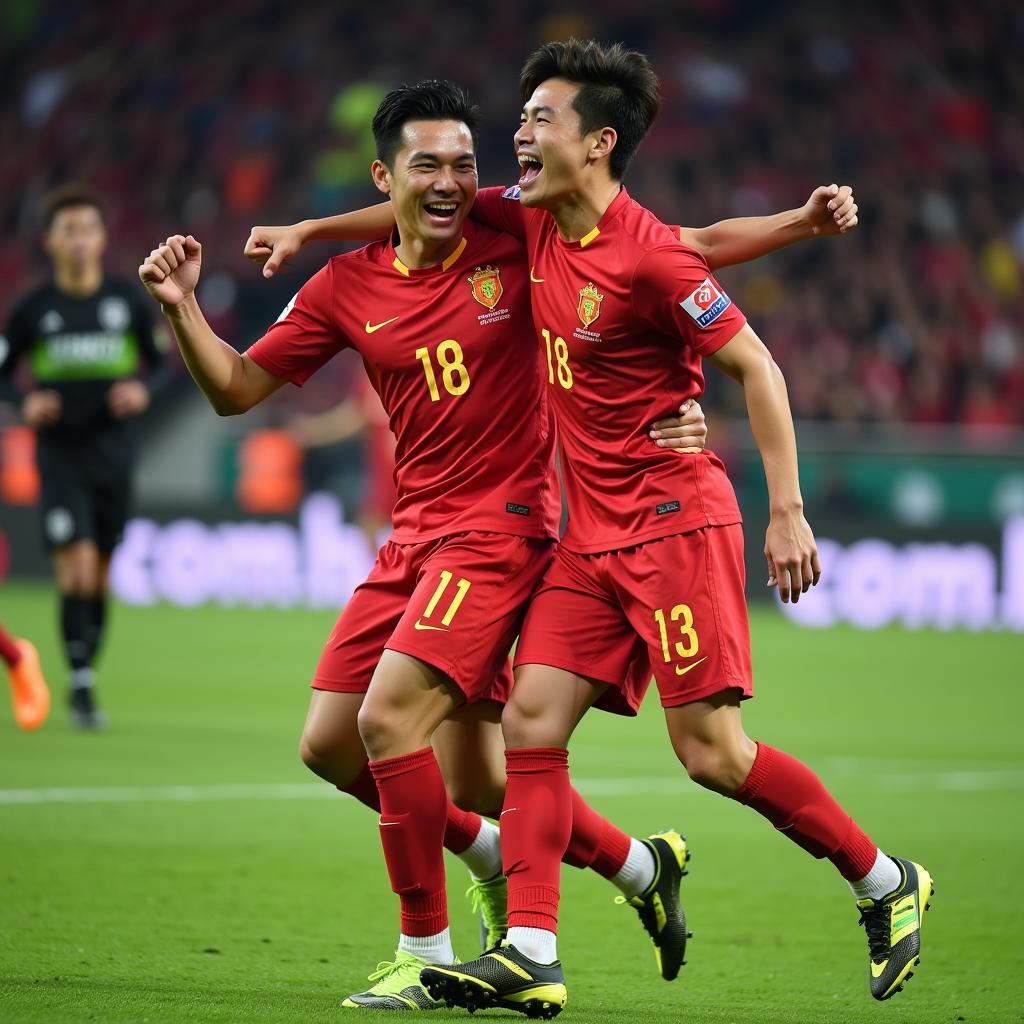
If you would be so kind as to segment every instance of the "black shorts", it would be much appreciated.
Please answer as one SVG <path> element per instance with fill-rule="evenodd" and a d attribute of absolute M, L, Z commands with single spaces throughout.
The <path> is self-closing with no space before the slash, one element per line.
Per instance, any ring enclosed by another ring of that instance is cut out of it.
<path fill-rule="evenodd" d="M 133 459 L 124 457 L 109 460 L 81 450 L 66 450 L 40 445 L 37 457 L 41 483 L 41 499 L 40 508 L 43 536 L 48 549 L 62 548 L 77 541 L 93 540 L 102 554 L 110 554 L 120 541 L 129 513 Z"/>

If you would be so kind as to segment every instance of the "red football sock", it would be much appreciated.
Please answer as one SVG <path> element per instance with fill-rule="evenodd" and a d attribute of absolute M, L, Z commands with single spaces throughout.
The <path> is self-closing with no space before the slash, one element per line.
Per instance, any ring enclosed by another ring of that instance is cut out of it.
<path fill-rule="evenodd" d="M 17 646 L 14 638 L 9 635 L 1 624 L 0 626 L 0 656 L 7 665 L 12 668 L 21 660 L 21 652 Z"/>
<path fill-rule="evenodd" d="M 380 830 L 383 849 L 393 890 L 400 897 L 402 934 L 409 936 L 428 936 L 437 934 L 448 927 L 443 854 L 442 849 L 449 799 L 432 749 L 428 747 L 414 753 L 370 763 L 369 767 L 378 788 L 381 809 Z"/>
<path fill-rule="evenodd" d="M 447 805 L 447 819 L 443 844 L 450 852 L 457 855 L 469 848 L 479 833 L 482 823 L 481 815 L 458 808 L 449 798 Z M 341 791 L 347 793 L 378 813 L 381 809 L 380 800 L 376 782 L 368 765 L 364 765 L 358 776 L 346 785 L 337 787 Z"/>
<path fill-rule="evenodd" d="M 867 875 L 874 865 L 877 847 L 833 798 L 813 771 L 790 755 L 759 742 L 757 754 L 748 778 L 734 795 L 734 799 L 755 809 L 790 839 L 815 857 L 830 859 L 846 880 L 856 881 Z"/>
<path fill-rule="evenodd" d="M 368 764 L 364 764 L 359 774 L 350 782 L 336 788 L 354 797 L 366 806 L 378 812 L 380 811 L 380 799 L 376 784 Z"/>
<path fill-rule="evenodd" d="M 560 863 L 568 845 L 572 824 L 572 795 L 568 772 L 567 750 L 558 748 L 525 748 L 506 751 L 507 787 L 501 822 L 501 842 L 504 871 L 508 879 L 508 918 L 510 927 L 531 927 L 557 931 Z"/>
<path fill-rule="evenodd" d="M 588 805 L 578 792 L 572 787 L 572 829 L 563 862 L 574 867 L 592 869 L 606 879 L 611 879 L 623 868 L 629 852 L 631 840 L 629 835 L 623 832 Z"/>

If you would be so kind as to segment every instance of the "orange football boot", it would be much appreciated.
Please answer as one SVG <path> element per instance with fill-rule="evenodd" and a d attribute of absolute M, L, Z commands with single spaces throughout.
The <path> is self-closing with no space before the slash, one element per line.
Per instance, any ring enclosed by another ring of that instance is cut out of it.
<path fill-rule="evenodd" d="M 42 670 L 37 650 L 28 639 L 19 639 L 14 642 L 22 656 L 16 665 L 8 669 L 12 690 L 12 697 L 16 722 L 22 729 L 30 731 L 37 729 L 46 721 L 50 707 L 50 694 Z"/>

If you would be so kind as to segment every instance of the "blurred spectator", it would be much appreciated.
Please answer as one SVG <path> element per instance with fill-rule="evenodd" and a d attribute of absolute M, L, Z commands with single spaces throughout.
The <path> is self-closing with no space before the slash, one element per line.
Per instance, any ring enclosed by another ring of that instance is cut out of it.
<path fill-rule="evenodd" d="M 482 182 L 499 183 L 517 175 L 510 144 L 520 105 L 516 87 L 519 63 L 546 35 L 584 31 L 648 51 L 662 78 L 665 108 L 627 181 L 632 192 L 670 221 L 694 224 L 801 204 L 811 186 L 839 179 L 855 184 L 862 226 L 847 240 L 797 247 L 721 276 L 788 374 L 796 413 L 803 418 L 860 421 L 964 422 L 988 429 L 1024 423 L 1024 61 L 1024 10 L 1012 0 L 867 3 L 834 7 L 807 2 L 765 6 L 756 0 L 706 0 L 680 8 L 654 2 L 524 3 L 512 8 L 450 6 L 443 17 L 415 0 L 396 0 L 379 12 L 372 5 L 183 0 L 172 14 L 120 0 L 97 6 L 42 0 L 5 6 L 0 35 L 7 101 L 0 109 L 0 314 L 42 266 L 34 233 L 39 195 L 73 169 L 111 198 L 111 235 L 121 241 L 111 269 L 129 273 L 173 225 L 201 234 L 225 319 L 255 338 L 287 300 L 280 287 L 258 286 L 240 252 L 251 224 L 294 220 L 373 200 L 366 125 L 380 92 L 404 80 L 450 75 L 472 91 L 486 115 L 480 158 Z M 318 249 L 297 260 L 287 290 L 293 290 L 328 254 Z M 719 388 L 731 408 L 737 396 Z"/>

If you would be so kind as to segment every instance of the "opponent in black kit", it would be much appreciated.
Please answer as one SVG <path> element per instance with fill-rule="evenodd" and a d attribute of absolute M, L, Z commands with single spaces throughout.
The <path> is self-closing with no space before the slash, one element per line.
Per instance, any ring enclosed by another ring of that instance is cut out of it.
<path fill-rule="evenodd" d="M 106 722 L 95 701 L 93 662 L 103 633 L 110 557 L 126 522 L 134 457 L 134 419 L 149 406 L 152 374 L 164 357 L 155 344 L 151 322 L 133 287 L 104 275 L 102 259 L 107 240 L 102 204 L 94 193 L 82 186 L 64 186 L 50 195 L 45 204 L 44 245 L 53 262 L 54 279 L 19 298 L 12 309 L 0 353 L 0 383 L 8 398 L 19 403 L 24 421 L 38 431 L 37 453 L 42 489 L 41 513 L 44 538 L 51 551 L 62 604 L 61 623 L 71 682 L 70 702 L 74 723 L 87 728 L 99 728 Z M 35 384 L 26 395 L 14 389 L 13 371 L 26 359 Z"/>

